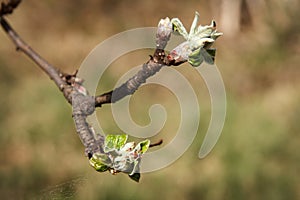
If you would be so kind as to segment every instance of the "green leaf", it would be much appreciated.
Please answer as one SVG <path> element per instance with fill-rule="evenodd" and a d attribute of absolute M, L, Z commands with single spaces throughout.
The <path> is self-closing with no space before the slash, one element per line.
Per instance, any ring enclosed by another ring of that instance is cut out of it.
<path fill-rule="evenodd" d="M 200 66 L 203 62 L 204 61 L 209 64 L 212 65 L 214 64 L 216 49 L 208 49 L 201 48 L 194 50 L 189 56 L 188 62 L 194 67 L 196 67 Z"/>
<path fill-rule="evenodd" d="M 189 55 L 188 61 L 193 67 L 197 67 L 201 65 L 204 60 L 205 59 L 201 56 L 201 52 L 200 52 L 202 48 L 199 48 L 195 50 Z"/>
<path fill-rule="evenodd" d="M 128 135 L 123 134 L 125 135 L 107 135 L 105 139 L 105 147 L 104 149 L 106 152 L 112 150 L 116 149 L 118 150 L 122 148 L 125 144 L 127 140 L 128 136 Z"/>
<path fill-rule="evenodd" d="M 103 164 L 98 164 L 100 165 L 95 165 L 95 167 L 94 167 L 96 171 L 103 172 L 107 171 L 109 168 L 109 167 Z"/>
<path fill-rule="evenodd" d="M 217 49 L 206 49 L 206 53 L 209 55 L 209 59 L 204 61 L 206 61 L 206 62 L 213 65 L 215 60 L 216 50 Z"/>
<path fill-rule="evenodd" d="M 139 143 L 135 146 L 133 142 L 126 143 L 128 136 L 126 135 L 107 135 L 105 139 L 105 148 L 104 146 L 105 153 L 94 153 L 92 157 L 89 161 L 90 161 L 90 165 L 98 171 L 103 172 L 111 169 L 114 171 L 123 172 L 129 175 L 130 178 L 135 181 L 138 182 L 141 176 L 139 172 L 140 169 L 141 155 L 145 153 L 148 149 L 150 145 L 150 140 L 145 140 Z"/>
<path fill-rule="evenodd" d="M 209 52 L 205 49 L 202 49 L 201 52 L 201 56 L 203 56 L 205 62 L 211 65 L 215 64 L 214 63 L 214 59 L 215 51 L 211 50 Z"/>
<path fill-rule="evenodd" d="M 212 48 L 214 49 L 206 49 L 207 53 L 213 57 L 215 57 L 216 53 L 216 49 Z"/>
<path fill-rule="evenodd" d="M 129 175 L 129 177 L 133 180 L 137 182 L 139 182 L 140 178 L 140 173 L 134 173 L 133 175 Z"/>
<path fill-rule="evenodd" d="M 182 36 L 187 40 L 188 38 L 189 37 L 187 32 L 181 21 L 177 18 L 173 18 L 171 21 L 172 25 L 173 33 L 178 34 Z"/>
<path fill-rule="evenodd" d="M 108 162 L 109 158 L 104 154 L 94 154 L 90 159 L 89 161 L 91 166 L 97 171 L 102 172 L 107 171 L 109 168 L 110 167 L 106 165 L 108 164 L 104 164 Z"/>
<path fill-rule="evenodd" d="M 139 145 L 136 146 L 140 146 L 140 153 L 143 154 L 147 151 L 150 145 L 150 140 L 145 140 L 143 141 L 137 144 Z"/>
<path fill-rule="evenodd" d="M 189 34 L 189 38 L 194 36 L 197 32 L 197 27 L 199 19 L 199 13 L 197 12 L 195 12 L 195 16 L 191 26 Z"/>
<path fill-rule="evenodd" d="M 131 173 L 128 175 L 134 175 L 132 174 L 139 173 L 140 172 L 140 168 L 141 158 L 139 158 L 135 160 L 132 164 L 133 165 Z"/>

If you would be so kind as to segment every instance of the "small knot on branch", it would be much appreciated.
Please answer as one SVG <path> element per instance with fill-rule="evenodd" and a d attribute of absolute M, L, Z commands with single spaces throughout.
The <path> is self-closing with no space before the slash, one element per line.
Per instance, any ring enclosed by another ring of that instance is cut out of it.
<path fill-rule="evenodd" d="M 156 49 L 154 53 L 153 57 L 151 57 L 151 61 L 152 60 L 156 63 L 161 64 L 165 64 L 164 61 L 164 60 L 166 56 L 165 51 L 162 49 Z"/>
<path fill-rule="evenodd" d="M 74 85 L 75 82 L 82 83 L 83 81 L 83 80 L 77 77 L 78 70 L 76 70 L 73 74 L 69 74 L 61 72 L 60 71 L 59 75 L 62 79 L 64 81 L 69 85 Z"/>

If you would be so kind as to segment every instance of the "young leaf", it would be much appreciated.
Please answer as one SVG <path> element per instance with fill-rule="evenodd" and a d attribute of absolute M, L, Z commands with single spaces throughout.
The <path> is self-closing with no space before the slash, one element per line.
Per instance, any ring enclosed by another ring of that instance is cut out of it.
<path fill-rule="evenodd" d="M 109 169 L 109 165 L 108 167 L 107 164 L 109 160 L 109 158 L 104 154 L 94 154 L 90 159 L 89 161 L 91 166 L 97 171 L 102 172 L 106 171 Z"/>
<path fill-rule="evenodd" d="M 197 49 L 190 54 L 188 60 L 188 61 L 193 67 L 197 67 L 201 65 L 204 60 L 202 56 L 201 55 L 201 48 Z"/>
<path fill-rule="evenodd" d="M 105 139 L 105 148 L 104 148 L 106 152 L 116 149 L 118 149 L 118 150 L 122 148 L 125 144 L 127 140 L 128 136 L 129 135 L 107 135 Z"/>
<path fill-rule="evenodd" d="M 188 34 L 186 30 L 181 21 L 177 18 L 173 18 L 171 21 L 172 25 L 173 33 L 179 35 L 183 36 L 187 41 L 188 38 Z"/>
<path fill-rule="evenodd" d="M 140 173 L 135 173 L 132 175 L 128 175 L 131 179 L 137 182 L 139 182 L 140 178 Z"/>
<path fill-rule="evenodd" d="M 140 153 L 143 154 L 148 150 L 150 144 L 150 140 L 145 140 L 141 142 L 136 146 L 140 146 Z"/>
<path fill-rule="evenodd" d="M 168 56 L 168 59 L 176 63 L 181 63 L 187 61 L 194 67 L 200 66 L 204 61 L 209 64 L 214 64 L 215 56 L 215 49 L 209 49 L 213 44 L 217 38 L 223 34 L 216 31 L 216 22 L 212 21 L 210 25 L 201 26 L 201 25 L 198 26 L 199 15 L 196 11 L 193 22 L 190 29 L 190 33 L 187 33 L 185 28 L 180 20 L 177 18 L 172 19 L 171 22 L 173 26 L 173 32 L 183 36 L 187 40 L 182 43 L 172 50 Z"/>

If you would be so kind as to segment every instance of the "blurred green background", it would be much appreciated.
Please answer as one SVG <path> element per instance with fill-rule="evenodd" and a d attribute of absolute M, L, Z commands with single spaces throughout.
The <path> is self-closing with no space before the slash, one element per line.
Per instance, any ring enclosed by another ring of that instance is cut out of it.
<path fill-rule="evenodd" d="M 59 67 L 66 72 L 73 72 L 78 68 L 85 57 L 97 44 L 111 36 L 125 30 L 140 27 L 156 26 L 160 19 L 166 17 L 179 17 L 186 26 L 190 25 L 196 10 L 200 13 L 200 23 L 209 24 L 211 19 L 216 19 L 219 31 L 225 33 L 216 43 L 217 51 L 217 65 L 223 77 L 227 95 L 227 116 L 222 135 L 212 153 L 203 160 L 198 159 L 197 155 L 210 119 L 210 109 L 209 94 L 201 77 L 195 77 L 194 69 L 187 64 L 175 68 L 187 76 L 197 91 L 201 108 L 201 119 L 197 137 L 186 153 L 171 166 L 155 172 L 143 174 L 139 184 L 132 181 L 124 174 L 113 176 L 108 173 L 97 173 L 89 165 L 84 153 L 84 149 L 76 134 L 71 115 L 71 109 L 50 79 L 25 56 L 15 51 L 15 47 L 1 29 L 0 33 L 0 89 L 2 94 L 0 100 L 0 191 L 1 199 L 169 199 L 208 199 L 212 200 L 227 199 L 300 199 L 300 155 L 299 151 L 300 141 L 300 78 L 300 14 L 299 10 L 300 2 L 296 0 L 241 1 L 219 0 L 162 1 L 72 0 L 59 1 L 47 0 L 38 1 L 28 0 L 21 3 L 15 13 L 7 18 L 20 35 L 35 49 L 51 63 Z M 132 98 L 130 106 L 133 119 L 142 126 L 149 123 L 148 108 L 156 102 L 164 105 L 168 113 L 168 119 L 161 133 L 151 140 L 165 139 L 164 146 L 174 137 L 180 121 L 178 103 L 170 91 L 164 88 L 150 85 L 142 87 Z M 131 53 L 120 58 L 106 72 L 98 89 L 99 93 L 111 90 L 120 76 L 131 68 L 146 61 L 151 51 L 146 50 Z M 106 133 L 123 133 L 112 120 L 110 105 L 106 105 L 96 111 Z"/>

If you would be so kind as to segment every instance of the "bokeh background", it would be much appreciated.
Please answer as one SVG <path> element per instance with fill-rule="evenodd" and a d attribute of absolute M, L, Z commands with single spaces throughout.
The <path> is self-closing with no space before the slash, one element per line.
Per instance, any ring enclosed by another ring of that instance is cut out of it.
<path fill-rule="evenodd" d="M 27 0 L 21 3 L 15 13 L 7 18 L 20 35 L 36 50 L 50 62 L 66 72 L 74 72 L 91 50 L 102 41 L 119 32 L 138 27 L 156 26 L 160 19 L 166 17 L 179 17 L 186 26 L 191 24 L 195 11 L 199 11 L 201 24 L 209 24 L 212 18 L 217 21 L 218 29 L 225 34 L 217 42 L 217 65 L 223 77 L 227 95 L 227 116 L 222 135 L 212 153 L 203 160 L 198 159 L 197 155 L 210 119 L 210 108 L 209 95 L 201 77 L 195 77 L 194 69 L 187 64 L 175 68 L 188 77 L 196 89 L 201 109 L 201 119 L 197 137 L 186 153 L 172 165 L 159 171 L 143 174 L 140 183 L 133 182 L 124 173 L 113 176 L 108 173 L 97 173 L 89 165 L 84 153 L 84 149 L 76 134 L 71 115 L 71 109 L 50 79 L 30 60 L 16 51 L 14 46 L 1 29 L 0 34 L 0 189 L 1 199 L 175 199 L 274 199 L 300 199 L 300 155 L 299 151 L 300 141 L 300 67 L 300 2 L 296 0 L 232 0 L 146 1 L 67 0 L 63 1 L 44 0 L 40 1 Z M 180 111 L 175 96 L 165 88 L 153 84 L 141 88 L 132 98 L 130 106 L 133 119 L 142 126 L 149 123 L 148 108 L 155 103 L 163 104 L 168 112 L 168 119 L 160 134 L 150 139 L 154 141 L 163 138 L 166 144 L 175 136 L 179 121 Z M 147 61 L 150 50 L 129 53 L 115 61 L 102 78 L 98 88 L 99 93 L 111 90 L 120 76 L 131 68 Z M 105 105 L 96 112 L 106 133 L 123 133 L 115 124 L 111 115 L 110 105 Z"/>

